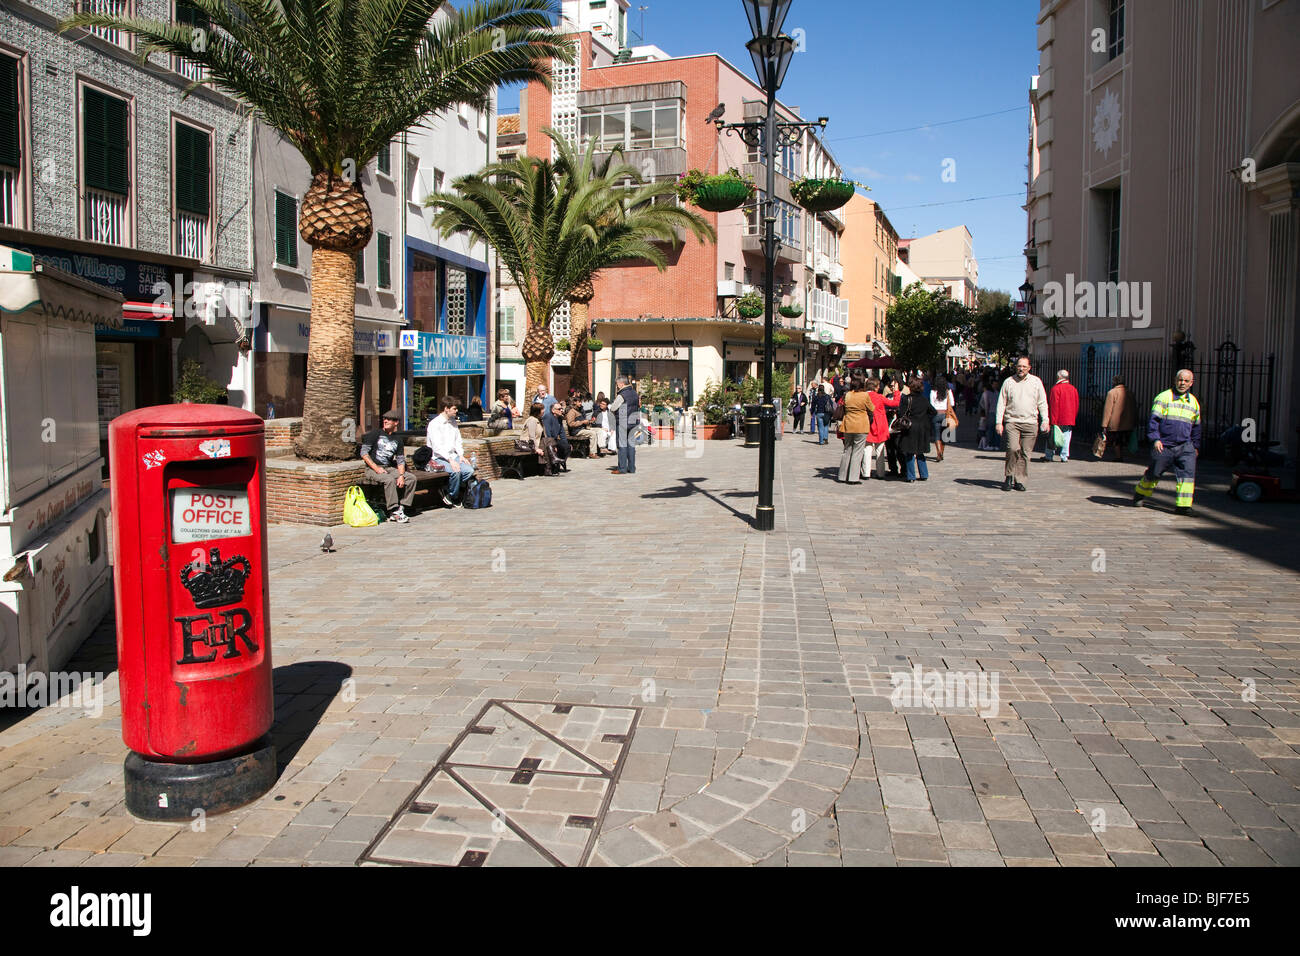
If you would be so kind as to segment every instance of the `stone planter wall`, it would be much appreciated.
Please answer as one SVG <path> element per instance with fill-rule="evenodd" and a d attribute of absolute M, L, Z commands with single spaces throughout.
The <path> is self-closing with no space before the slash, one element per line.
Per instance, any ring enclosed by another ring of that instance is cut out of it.
<path fill-rule="evenodd" d="M 265 420 L 266 449 L 269 456 L 293 453 L 293 441 L 300 435 L 302 428 L 302 418 L 278 418 Z"/>
<path fill-rule="evenodd" d="M 348 486 L 359 484 L 366 467 L 360 461 L 336 463 L 317 463 L 301 461 L 295 458 L 267 458 L 266 468 L 267 513 L 269 521 L 328 526 L 342 524 L 344 500 Z"/>

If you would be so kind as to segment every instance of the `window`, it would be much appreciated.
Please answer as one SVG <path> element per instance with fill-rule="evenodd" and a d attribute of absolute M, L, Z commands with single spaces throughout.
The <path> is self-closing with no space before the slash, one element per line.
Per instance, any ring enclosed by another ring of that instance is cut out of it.
<path fill-rule="evenodd" d="M 90 241 L 120 245 L 129 243 L 129 108 L 126 100 L 83 86 L 83 167 L 85 223 L 84 237 Z"/>
<path fill-rule="evenodd" d="M 20 225 L 20 213 L 23 203 L 22 169 L 22 109 L 20 103 L 21 74 L 19 59 L 0 53 L 0 224 L 11 226 Z"/>
<path fill-rule="evenodd" d="M 208 132 L 178 121 L 174 130 L 174 164 L 173 193 L 176 220 L 175 253 L 179 255 L 202 260 L 207 257 L 209 242 L 211 162 L 210 155 L 211 137 Z"/>
<path fill-rule="evenodd" d="M 366 285 L 365 262 L 365 247 L 358 250 L 355 256 L 356 271 L 355 284 L 362 286 Z"/>
<path fill-rule="evenodd" d="M 1106 273 L 1108 282 L 1117 282 L 1119 278 L 1121 190 L 1109 190 L 1106 197 L 1107 232 Z"/>
<path fill-rule="evenodd" d="M 583 109 L 580 118 L 580 130 L 584 147 L 594 138 L 597 142 L 597 151 L 609 151 L 616 147 L 627 149 L 659 148 L 680 146 L 679 127 L 680 104 L 678 100 L 660 100 L 631 104 L 614 104 Z"/>
<path fill-rule="evenodd" d="M 467 299 L 467 275 L 464 269 L 448 265 L 446 272 L 446 333 L 456 335 L 466 335 Z"/>
<path fill-rule="evenodd" d="M 391 176 L 391 144 L 385 144 L 378 152 L 376 158 L 376 167 L 378 172 L 387 176 Z"/>
<path fill-rule="evenodd" d="M 186 0 L 176 0 L 174 20 L 179 25 L 204 30 L 203 41 L 207 40 L 207 33 L 211 31 L 210 22 L 205 14 L 194 5 Z M 193 81 L 201 81 L 206 78 L 203 69 L 197 64 L 183 57 L 175 56 L 172 59 L 172 67 L 178 73 Z"/>
<path fill-rule="evenodd" d="M 724 276 L 727 281 L 731 281 L 734 280 L 735 275 L 735 264 L 730 262 L 724 262 Z"/>
<path fill-rule="evenodd" d="M 499 342 L 507 344 L 514 344 L 516 340 L 515 317 L 515 311 L 514 306 L 502 306 L 499 312 L 498 333 Z"/>
<path fill-rule="evenodd" d="M 390 243 L 392 238 L 387 234 L 380 232 L 377 236 L 377 284 L 379 289 L 391 289 Z"/>
<path fill-rule="evenodd" d="M 1125 27 L 1125 19 L 1124 0 L 1108 0 L 1108 28 L 1107 32 L 1108 54 L 1108 59 L 1113 59 L 1121 55 L 1124 51 Z"/>
<path fill-rule="evenodd" d="M 445 175 L 443 171 L 435 168 L 433 178 L 433 191 L 439 193 L 443 191 L 444 187 Z"/>
<path fill-rule="evenodd" d="M 275 189 L 275 263 L 293 268 L 298 268 L 298 236 L 297 229 L 298 207 L 297 198 Z"/>

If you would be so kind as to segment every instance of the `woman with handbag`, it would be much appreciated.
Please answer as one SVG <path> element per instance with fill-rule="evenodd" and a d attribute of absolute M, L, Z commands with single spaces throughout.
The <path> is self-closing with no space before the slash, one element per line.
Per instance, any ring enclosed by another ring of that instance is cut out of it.
<path fill-rule="evenodd" d="M 871 428 L 873 411 L 864 375 L 861 370 L 854 369 L 850 381 L 850 390 L 845 394 L 843 403 L 838 406 L 835 414 L 839 417 L 844 447 L 839 467 L 838 480 L 842 483 L 855 484 L 860 483 L 859 477 L 863 469 L 863 458 L 867 437 Z"/>
<path fill-rule="evenodd" d="M 932 409 L 924 394 L 924 384 L 921 379 L 914 377 L 908 383 L 908 395 L 902 402 L 894 423 L 898 436 L 898 451 L 905 461 L 906 479 L 910 483 L 919 480 L 928 481 L 928 470 L 925 456 L 930 451 L 930 436 L 932 432 Z"/>
<path fill-rule="evenodd" d="M 524 424 L 525 439 L 515 441 L 517 450 L 525 452 L 531 451 L 536 453 L 543 475 L 550 476 L 557 474 L 556 468 L 557 460 L 554 439 L 546 437 L 544 427 L 542 423 L 543 407 L 542 403 L 535 403 L 530 407 L 529 415 Z"/>
<path fill-rule="evenodd" d="M 945 444 L 943 440 L 944 431 L 948 426 L 949 419 L 955 403 L 954 396 L 943 375 L 939 375 L 934 380 L 930 396 L 931 422 L 934 443 L 937 450 L 936 462 L 943 462 Z"/>

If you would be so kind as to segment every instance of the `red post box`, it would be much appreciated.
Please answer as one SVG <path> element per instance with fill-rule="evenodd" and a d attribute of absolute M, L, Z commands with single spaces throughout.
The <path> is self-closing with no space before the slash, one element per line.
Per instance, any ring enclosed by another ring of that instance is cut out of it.
<path fill-rule="evenodd" d="M 137 817 L 156 820 L 189 819 L 198 808 L 209 814 L 235 809 L 265 793 L 275 782 L 276 754 L 268 736 L 273 718 L 273 690 L 269 638 L 264 469 L 265 455 L 264 423 L 258 416 L 222 405 L 190 404 L 148 407 L 117 417 L 109 426 L 115 596 L 123 739 L 131 751 L 125 762 L 126 808 Z"/>

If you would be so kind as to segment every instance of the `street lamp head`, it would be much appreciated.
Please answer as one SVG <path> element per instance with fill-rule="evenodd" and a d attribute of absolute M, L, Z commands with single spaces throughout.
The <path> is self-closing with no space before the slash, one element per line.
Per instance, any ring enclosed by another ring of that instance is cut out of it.
<path fill-rule="evenodd" d="M 1026 280 L 1018 289 L 1021 295 L 1022 302 L 1027 302 L 1034 292 L 1034 287 L 1032 283 Z"/>
<path fill-rule="evenodd" d="M 823 116 L 819 117 L 817 121 L 819 126 L 824 130 L 830 118 Z"/>
<path fill-rule="evenodd" d="M 785 34 L 772 37 L 755 37 L 746 44 L 751 54 L 760 88 L 768 92 L 774 92 L 780 89 L 789 66 L 794 48 L 794 40 Z"/>
<path fill-rule="evenodd" d="M 792 0 L 742 0 L 754 38 L 764 37 L 773 38 L 780 34 L 791 4 Z"/>

